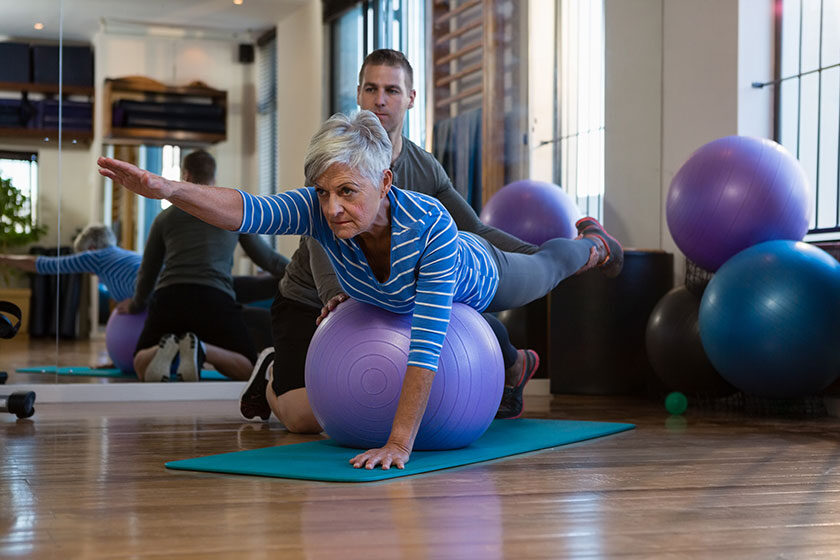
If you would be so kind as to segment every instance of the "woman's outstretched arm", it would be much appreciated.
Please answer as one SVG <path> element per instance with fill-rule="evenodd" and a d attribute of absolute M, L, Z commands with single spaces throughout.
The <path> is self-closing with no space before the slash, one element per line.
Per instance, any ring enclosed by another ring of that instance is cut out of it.
<path fill-rule="evenodd" d="M 0 265 L 4 265 L 28 272 L 36 272 L 36 258 L 38 257 L 27 255 L 4 255 L 0 255 Z"/>
<path fill-rule="evenodd" d="M 125 162 L 111 158 L 100 157 L 97 162 L 100 168 L 98 173 L 115 181 L 131 191 L 147 198 L 169 200 L 173 205 L 206 222 L 226 230 L 237 230 L 242 223 L 243 211 L 242 197 L 238 191 L 226 188 L 201 185 L 185 182 L 169 180 Z"/>

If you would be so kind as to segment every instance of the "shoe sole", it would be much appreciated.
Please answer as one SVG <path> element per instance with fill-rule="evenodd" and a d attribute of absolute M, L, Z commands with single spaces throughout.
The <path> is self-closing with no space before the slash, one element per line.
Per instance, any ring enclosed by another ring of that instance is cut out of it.
<path fill-rule="evenodd" d="M 198 352 L 198 339 L 196 335 L 189 333 L 180 338 L 178 345 L 180 361 L 176 372 L 182 382 L 195 382 L 199 381 L 200 375 L 200 371 L 202 364 L 197 364 Z"/>
<path fill-rule="evenodd" d="M 161 382 L 170 377 L 172 362 L 178 352 L 178 344 L 173 335 L 168 335 L 162 338 L 168 339 L 162 344 L 158 342 L 158 350 L 147 367 L 144 376 L 144 382 Z M 171 356 L 167 356 L 171 349 Z"/>
<path fill-rule="evenodd" d="M 242 400 L 249 391 L 252 385 L 262 369 L 263 362 L 267 359 L 268 356 L 274 354 L 274 348 L 265 348 L 258 357 L 257 361 L 250 378 L 240 395 L 239 402 L 240 400 L 240 414 L 241 418 L 249 422 L 266 421 L 270 420 L 270 415 L 264 419 L 261 415 L 256 415 L 249 417 L 242 412 Z M 265 375 L 264 370 L 261 374 Z M 261 420 L 256 420 L 257 417 Z"/>

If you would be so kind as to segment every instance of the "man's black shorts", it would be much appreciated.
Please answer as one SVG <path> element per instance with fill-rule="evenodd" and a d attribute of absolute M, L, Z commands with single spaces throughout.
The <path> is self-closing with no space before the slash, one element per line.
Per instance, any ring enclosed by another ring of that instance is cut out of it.
<path fill-rule="evenodd" d="M 175 284 L 158 289 L 152 295 L 148 316 L 134 353 L 138 350 L 156 346 L 163 335 L 171 333 L 179 336 L 187 332 L 194 332 L 201 341 L 228 350 L 242 354 L 253 363 L 256 361 L 256 352 L 243 317 L 242 308 L 230 295 L 216 288 L 195 284 Z"/>

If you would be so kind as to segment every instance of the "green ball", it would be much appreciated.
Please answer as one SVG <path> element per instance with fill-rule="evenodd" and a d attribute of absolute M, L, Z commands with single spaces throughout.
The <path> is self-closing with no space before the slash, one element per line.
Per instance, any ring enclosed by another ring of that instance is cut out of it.
<path fill-rule="evenodd" d="M 671 414 L 678 415 L 682 414 L 686 411 L 688 404 L 687 396 L 680 392 L 673 392 L 668 394 L 665 400 L 665 409 Z"/>

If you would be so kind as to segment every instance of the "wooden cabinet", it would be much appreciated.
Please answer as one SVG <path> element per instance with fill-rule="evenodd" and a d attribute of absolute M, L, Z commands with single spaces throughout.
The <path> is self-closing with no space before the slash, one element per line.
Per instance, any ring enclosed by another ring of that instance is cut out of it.
<path fill-rule="evenodd" d="M 141 75 L 120 78 L 110 78 L 105 81 L 103 96 L 103 133 L 105 141 L 116 144 L 170 144 L 204 146 L 224 141 L 226 137 L 227 103 L 227 92 L 211 88 L 199 81 L 183 86 L 169 86 Z"/>
<path fill-rule="evenodd" d="M 63 104 L 62 109 L 62 141 L 71 144 L 82 142 L 89 143 L 93 136 L 93 109 L 94 87 L 64 86 L 59 90 L 58 84 L 48 84 L 17 82 L 0 82 L 0 91 L 3 95 L 0 101 L 0 112 L 3 117 L 0 121 L 0 137 L 20 139 L 55 140 L 58 134 L 58 102 L 60 93 Z"/>

